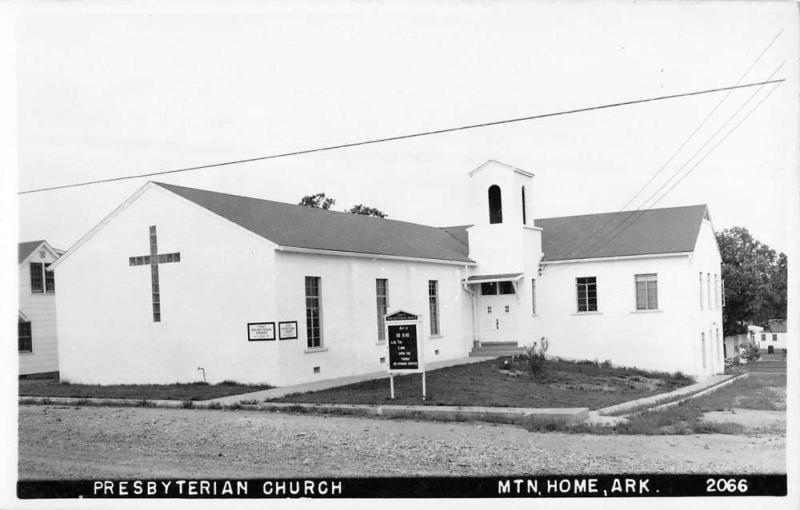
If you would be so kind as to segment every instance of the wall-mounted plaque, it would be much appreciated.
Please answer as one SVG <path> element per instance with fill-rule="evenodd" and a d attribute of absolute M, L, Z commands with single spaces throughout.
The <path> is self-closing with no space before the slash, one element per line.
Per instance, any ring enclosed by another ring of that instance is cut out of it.
<path fill-rule="evenodd" d="M 275 322 L 255 322 L 247 324 L 248 336 L 248 341 L 275 341 Z"/>
<path fill-rule="evenodd" d="M 287 321 L 285 322 L 279 322 L 279 336 L 280 340 L 294 339 L 298 339 L 297 321 Z"/>

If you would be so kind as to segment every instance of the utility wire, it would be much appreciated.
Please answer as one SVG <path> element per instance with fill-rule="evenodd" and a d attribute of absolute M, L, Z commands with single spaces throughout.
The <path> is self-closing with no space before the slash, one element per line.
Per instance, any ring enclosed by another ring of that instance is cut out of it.
<path fill-rule="evenodd" d="M 776 84 L 774 88 L 773 86 L 764 97 L 750 110 L 707 152 L 679 179 L 654 202 L 644 209 L 639 209 L 626 219 L 618 230 L 618 231 L 611 235 L 601 244 L 596 247 L 596 249 L 602 248 L 636 222 L 645 212 L 653 207 L 662 200 L 681 182 L 690 174 L 723 142 L 748 118 L 756 111 L 780 84 Z M 739 113 L 740 108 L 729 120 Z M 718 133 L 716 133 L 708 140 L 710 141 Z M 694 154 L 687 162 L 694 158 Z"/>
<path fill-rule="evenodd" d="M 243 159 L 168 170 L 151 172 L 83 182 L 19 191 L 18 195 L 29 194 L 60 189 L 79 187 L 97 184 L 192 171 L 301 155 L 401 140 L 500 125 L 559 116 L 665 100 L 713 93 L 757 86 L 785 81 L 784 79 L 770 81 L 737 85 L 635 100 L 534 115 L 529 116 L 455 127 L 396 136 L 302 150 Z"/>
<path fill-rule="evenodd" d="M 671 155 L 663 165 L 655 172 L 651 176 L 633 196 L 620 208 L 620 212 L 625 211 L 635 200 L 674 159 L 685 147 L 692 138 L 698 133 L 711 117 L 728 98 L 734 91 L 729 89 L 722 98 Z M 782 27 L 777 33 L 740 77 L 735 84 L 739 85 L 742 81 L 757 64 L 764 55 L 780 36 L 784 30 Z M 582 244 L 591 246 L 601 236 L 607 234 L 606 229 L 614 221 L 615 217 L 611 215 L 604 224 L 591 235 Z M 578 248 L 576 245 L 571 252 Z"/>
<path fill-rule="evenodd" d="M 676 156 L 686 145 L 690 140 L 706 123 L 709 119 L 719 108 L 723 103 L 733 92 L 733 90 L 729 90 L 700 123 L 689 135 L 678 148 L 672 154 L 669 158 L 645 183 L 619 210 L 624 210 L 635 201 L 635 200 L 647 187 L 672 161 Z M 769 43 L 756 58 L 744 73 L 740 77 L 737 81 L 736 85 L 740 84 L 749 73 L 757 64 L 782 33 L 784 29 L 782 27 Z"/>

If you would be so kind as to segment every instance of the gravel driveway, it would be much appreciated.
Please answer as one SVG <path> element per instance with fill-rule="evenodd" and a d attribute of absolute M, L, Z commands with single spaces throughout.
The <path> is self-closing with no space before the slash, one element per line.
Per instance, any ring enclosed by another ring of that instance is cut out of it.
<path fill-rule="evenodd" d="M 20 406 L 19 427 L 19 475 L 21 479 L 63 478 L 160 477 L 220 478 L 225 477 L 379 476 L 619 473 L 626 472 L 786 473 L 785 440 L 781 435 L 740 436 L 720 435 L 669 436 L 581 435 L 557 433 L 531 433 L 514 426 L 483 423 L 445 423 L 238 411 L 92 407 Z"/>

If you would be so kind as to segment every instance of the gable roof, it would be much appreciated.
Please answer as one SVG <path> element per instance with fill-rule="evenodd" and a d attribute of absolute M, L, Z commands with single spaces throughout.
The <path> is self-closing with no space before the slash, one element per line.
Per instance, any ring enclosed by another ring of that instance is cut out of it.
<path fill-rule="evenodd" d="M 702 220 L 707 217 L 707 205 L 690 206 L 574 216 L 537 219 L 534 224 L 542 229 L 542 244 L 545 261 L 566 260 L 654 254 L 684 253 L 694 251 Z"/>
<path fill-rule="evenodd" d="M 694 250 L 702 219 L 708 217 L 706 205 L 680 207 L 573 216 L 535 219 L 535 226 L 542 228 L 542 247 L 544 254 L 543 261 L 555 261 L 653 254 L 684 253 Z M 467 247 L 469 234 L 467 229 L 473 225 L 442 227 L 442 229 Z"/>
<path fill-rule="evenodd" d="M 180 196 L 282 247 L 287 247 L 440 260 L 447 261 L 472 263 L 464 246 L 449 234 L 439 228 L 399 221 L 364 216 L 210 191 L 155 182 L 154 184 Z"/>
<path fill-rule="evenodd" d="M 39 240 L 35 241 L 24 242 L 18 243 L 18 264 L 20 264 L 36 249 L 43 243 L 46 242 L 43 240 Z"/>
<path fill-rule="evenodd" d="M 35 241 L 31 241 L 18 243 L 18 264 L 22 264 L 31 254 L 43 244 L 44 244 L 47 249 L 51 250 L 56 257 L 59 257 L 64 254 L 64 251 L 55 248 L 49 245 L 46 240 L 37 240 Z"/>

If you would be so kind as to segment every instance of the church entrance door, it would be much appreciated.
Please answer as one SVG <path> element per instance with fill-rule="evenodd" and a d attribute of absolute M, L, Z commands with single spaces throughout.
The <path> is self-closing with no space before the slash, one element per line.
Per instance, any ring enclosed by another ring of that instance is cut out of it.
<path fill-rule="evenodd" d="M 478 301 L 479 307 L 478 311 L 479 325 L 479 338 L 482 343 L 511 342 L 518 342 L 518 336 L 516 318 L 517 300 L 512 287 L 508 281 L 508 286 L 503 286 L 504 293 L 482 293 Z"/>

